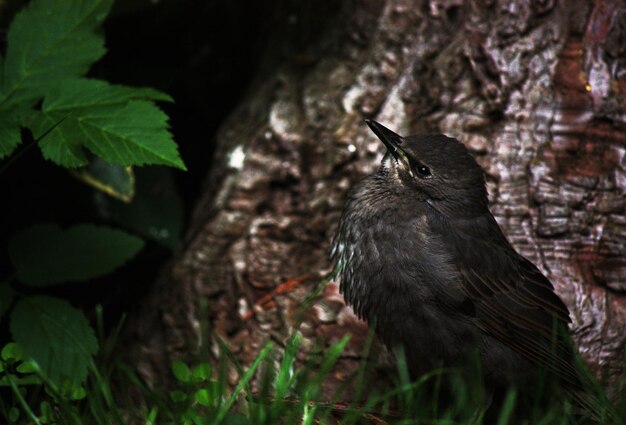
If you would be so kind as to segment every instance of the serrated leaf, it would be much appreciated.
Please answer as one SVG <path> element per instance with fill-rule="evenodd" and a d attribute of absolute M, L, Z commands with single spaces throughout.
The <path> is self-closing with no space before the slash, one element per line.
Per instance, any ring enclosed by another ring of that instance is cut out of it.
<path fill-rule="evenodd" d="M 33 286 L 47 286 L 65 282 L 82 281 L 99 277 L 116 269 L 139 252 L 144 244 L 142 239 L 113 228 L 88 224 L 78 225 L 65 230 L 54 224 L 38 224 L 24 230 L 15 235 L 9 243 L 9 254 L 17 273 L 17 278 L 25 284 Z"/>
<path fill-rule="evenodd" d="M 17 103 L 27 100 L 35 100 L 43 95 L 46 89 L 68 78 L 84 76 L 91 64 L 100 58 L 105 52 L 104 39 L 99 28 L 111 8 L 112 0 L 63 0 L 33 0 L 16 15 L 10 26 L 7 37 L 7 50 L 4 62 L 4 81 L 0 103 Z"/>
<path fill-rule="evenodd" d="M 68 167 L 85 166 L 88 161 L 82 149 L 86 148 L 94 154 L 110 163 L 126 166 L 132 165 L 159 164 L 185 169 L 169 130 L 168 117 L 156 105 L 143 99 L 166 99 L 166 95 L 151 89 L 134 88 L 111 85 L 102 81 L 82 79 L 64 82 L 46 96 L 41 111 L 35 114 L 28 125 L 36 139 L 57 124 L 39 143 L 44 156 L 57 164 Z"/>
<path fill-rule="evenodd" d="M 86 154 L 84 151 L 79 139 L 71 137 L 66 134 L 55 133 L 51 135 L 52 131 L 46 134 L 49 130 L 57 127 L 66 117 L 55 121 L 49 117 L 46 117 L 40 121 L 34 120 L 33 123 L 40 124 L 36 132 L 32 126 L 33 134 L 37 134 L 36 138 L 41 138 L 39 145 L 42 151 L 44 158 L 48 159 L 59 165 L 70 168 L 86 166 L 89 162 Z M 36 117 L 41 119 L 41 117 L 37 116 Z"/>
<path fill-rule="evenodd" d="M 96 157 L 85 167 L 77 169 L 69 169 L 69 172 L 76 178 L 110 196 L 126 203 L 131 202 L 135 191 L 135 182 L 134 173 L 132 167 L 126 167 L 108 163 Z"/>
<path fill-rule="evenodd" d="M 8 113 L 8 111 L 0 111 L 0 159 L 10 155 L 21 142 L 20 127 L 14 116 Z"/>
<path fill-rule="evenodd" d="M 122 104 L 132 100 L 145 100 L 173 102 L 172 97 L 167 94 L 152 88 L 142 87 L 134 87 L 112 84 L 102 80 L 83 78 L 66 79 L 55 86 L 49 88 L 43 107 L 46 110 L 68 110 Z"/>
<path fill-rule="evenodd" d="M 184 222 L 184 211 L 182 202 L 175 185 L 172 171 L 164 167 L 142 167 L 134 170 L 136 181 L 135 195 L 130 203 L 121 202 L 108 196 L 99 195 L 95 197 L 97 207 L 101 216 L 145 237 L 152 239 L 169 248 L 173 249 L 179 244 Z"/>
<path fill-rule="evenodd" d="M 84 382 L 87 376 L 88 367 L 92 357 L 98 350 L 98 344 L 93 331 L 83 313 L 73 307 L 65 301 L 56 298 L 44 296 L 24 297 L 18 302 L 11 315 L 10 330 L 15 341 L 19 343 L 26 354 L 36 361 L 43 374 L 59 387 L 67 379 L 77 384 Z"/>

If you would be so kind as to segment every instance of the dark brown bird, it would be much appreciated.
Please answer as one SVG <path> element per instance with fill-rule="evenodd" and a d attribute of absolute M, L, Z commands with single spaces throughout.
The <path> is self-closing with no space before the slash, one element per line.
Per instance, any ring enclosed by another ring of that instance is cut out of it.
<path fill-rule="evenodd" d="M 358 316 L 376 324 L 376 332 L 388 347 L 403 348 L 410 373 L 415 378 L 440 366 L 463 366 L 473 354 L 479 356 L 487 387 L 494 389 L 504 389 L 512 386 L 531 390 L 537 381 L 540 369 L 549 370 L 572 394 L 580 394 L 583 379 L 575 366 L 575 357 L 568 333 L 569 311 L 554 291 L 553 285 L 531 262 L 516 252 L 507 240 L 489 210 L 483 171 L 461 142 L 443 135 L 430 135 L 402 137 L 378 123 L 368 119 L 367 124 L 388 149 L 379 171 L 360 182 L 349 193 L 333 244 L 332 257 L 340 271 L 341 291 Z"/>

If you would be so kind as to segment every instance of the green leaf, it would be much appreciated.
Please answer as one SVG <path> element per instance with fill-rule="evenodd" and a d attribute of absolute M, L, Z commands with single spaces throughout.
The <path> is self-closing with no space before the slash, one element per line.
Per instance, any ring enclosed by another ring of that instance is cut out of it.
<path fill-rule="evenodd" d="M 83 76 L 92 64 L 105 54 L 104 39 L 99 29 L 111 6 L 113 0 L 33 0 L 21 11 L 16 15 L 10 26 L 7 37 L 7 50 L 4 62 L 4 81 L 0 103 L 17 103 L 27 100 L 35 100 L 41 97 L 48 88 L 65 79 Z"/>
<path fill-rule="evenodd" d="M 173 102 L 172 97 L 164 93 L 152 88 L 140 87 L 133 87 L 111 84 L 103 80 L 84 78 L 74 78 L 59 82 L 59 84 L 49 88 L 43 107 L 44 109 L 52 111 L 82 109 L 93 107 L 110 106 L 126 103 L 132 100 L 144 100 Z"/>
<path fill-rule="evenodd" d="M 9 410 L 8 417 L 9 421 L 13 423 L 17 422 L 20 416 L 20 410 L 16 407 L 11 407 Z"/>
<path fill-rule="evenodd" d="M 44 296 L 24 297 L 18 302 L 11 315 L 10 330 L 15 341 L 20 344 L 26 354 L 36 361 L 44 375 L 59 387 L 67 379 L 77 384 L 84 382 L 87 376 L 88 365 L 98 350 L 98 343 L 93 331 L 83 313 L 73 307 L 65 301 L 55 298 Z"/>
<path fill-rule="evenodd" d="M 188 366 L 184 362 L 177 360 L 172 362 L 171 368 L 174 375 L 178 381 L 185 383 L 189 382 L 190 378 L 190 370 Z"/>
<path fill-rule="evenodd" d="M 126 167 L 113 164 L 109 164 L 99 158 L 96 157 L 85 167 L 77 169 L 70 169 L 69 171 L 73 176 L 91 186 L 112 197 L 127 203 L 131 201 L 134 195 L 135 189 L 135 182 L 134 173 L 132 167 Z"/>
<path fill-rule="evenodd" d="M 11 305 L 15 297 L 15 292 L 10 285 L 8 281 L 2 281 L 0 284 L 0 320 Z"/>
<path fill-rule="evenodd" d="M 52 407 L 48 401 L 42 401 L 40 404 L 40 419 L 42 423 L 48 423 L 52 422 L 55 418 L 55 413 Z"/>
<path fill-rule="evenodd" d="M 86 389 L 83 387 L 78 388 L 72 392 L 71 397 L 72 400 L 81 400 L 85 398 L 87 394 Z"/>
<path fill-rule="evenodd" d="M 155 425 L 159 410 L 158 411 L 158 407 L 153 407 L 147 415 L 146 418 L 146 425 Z"/>
<path fill-rule="evenodd" d="M 36 139 L 53 128 L 39 143 L 44 156 L 57 164 L 68 167 L 85 166 L 88 162 L 84 148 L 108 162 L 125 166 L 133 165 L 158 164 L 185 169 L 169 130 L 168 117 L 155 105 L 147 100 L 169 100 L 170 98 L 152 89 L 134 88 L 111 85 L 103 81 L 82 79 L 64 81 L 46 96 L 41 111 L 34 114 L 28 125 Z"/>
<path fill-rule="evenodd" d="M 60 389 L 60 393 L 66 397 L 72 400 L 80 400 L 86 398 L 86 391 L 83 386 L 76 382 L 74 382 L 68 379 L 65 379 L 62 384 Z"/>
<path fill-rule="evenodd" d="M 0 111 L 0 159 L 10 155 L 21 142 L 20 127 L 14 116 L 6 111 Z"/>
<path fill-rule="evenodd" d="M 179 390 L 175 390 L 170 393 L 170 397 L 172 401 L 177 402 L 182 402 L 186 400 L 188 396 L 187 395 L 187 394 Z"/>
<path fill-rule="evenodd" d="M 136 181 L 135 196 L 130 203 L 122 202 L 107 196 L 99 195 L 95 197 L 97 207 L 101 216 L 137 233 L 154 240 L 173 250 L 180 242 L 184 221 L 184 212 L 182 202 L 176 188 L 171 170 L 164 167 L 142 167 L 134 170 Z"/>
<path fill-rule="evenodd" d="M 88 224 L 77 225 L 64 231 L 56 224 L 38 224 L 19 232 L 9 243 L 9 255 L 17 271 L 17 278 L 25 284 L 33 286 L 48 286 L 64 282 L 82 281 L 99 277 L 116 269 L 138 253 L 144 247 L 144 242 L 139 238 L 116 229 Z"/>
<path fill-rule="evenodd" d="M 194 397 L 196 402 L 201 405 L 207 407 L 209 407 L 212 403 L 211 395 L 209 391 L 206 389 L 200 389 L 198 390 L 197 390 Z"/>
<path fill-rule="evenodd" d="M 46 117 L 42 117 L 40 112 L 34 112 L 31 120 L 28 125 L 30 129 L 39 141 L 39 146 L 44 157 L 59 165 L 70 168 L 86 166 L 89 161 L 79 140 L 65 133 L 53 132 L 67 117 L 63 117 L 55 121 Z"/>
<path fill-rule="evenodd" d="M 35 372 L 40 369 L 39 368 L 38 364 L 34 361 L 31 359 L 27 359 L 19 365 L 17 366 L 16 371 L 23 374 L 30 374 Z"/>
<path fill-rule="evenodd" d="M 210 363 L 203 363 L 193 367 L 192 371 L 192 375 L 195 381 L 198 382 L 206 381 L 211 375 L 212 369 Z"/>
<path fill-rule="evenodd" d="M 0 354 L 3 361 L 10 362 L 15 362 L 20 361 L 23 357 L 23 351 L 19 344 L 13 342 L 5 345 L 2 350 Z"/>

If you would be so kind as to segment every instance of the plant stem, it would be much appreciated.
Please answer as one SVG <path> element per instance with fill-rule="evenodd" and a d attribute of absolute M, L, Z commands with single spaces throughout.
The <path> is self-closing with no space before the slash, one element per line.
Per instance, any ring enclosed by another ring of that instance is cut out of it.
<path fill-rule="evenodd" d="M 41 425 L 41 423 L 25 401 L 20 392 L 19 389 L 12 378 L 11 374 L 7 374 L 6 377 L 9 382 L 13 392 L 22 408 L 28 417 L 32 420 L 35 425 Z"/>

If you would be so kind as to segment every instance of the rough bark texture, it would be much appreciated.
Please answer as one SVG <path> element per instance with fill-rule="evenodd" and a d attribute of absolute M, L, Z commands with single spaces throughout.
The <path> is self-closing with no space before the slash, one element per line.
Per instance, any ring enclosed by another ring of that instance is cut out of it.
<path fill-rule="evenodd" d="M 249 363 L 267 340 L 283 343 L 298 321 L 298 306 L 329 271 L 328 250 L 347 188 L 363 176 L 376 170 L 384 149 L 362 120 L 371 117 L 402 134 L 438 131 L 462 140 L 475 155 L 487 174 L 492 211 L 512 244 L 550 278 L 573 314 L 572 332 L 583 356 L 596 374 L 614 385 L 622 364 L 626 330 L 626 53 L 626 9 L 620 0 L 567 1 L 347 0 L 306 50 L 296 53 L 288 40 L 277 46 L 288 58 L 260 77 L 246 99 L 223 125 L 218 137 L 218 150 L 205 192 L 196 209 L 188 245 L 159 281 L 133 327 L 140 348 L 139 367 L 148 380 L 161 380 L 172 357 L 191 357 L 201 344 L 199 299 L 209 299 L 205 318 L 244 363 Z M 345 306 L 334 282 L 330 284 L 306 313 L 299 330 L 304 337 L 303 357 L 351 334 L 353 338 L 334 375 L 339 382 L 356 369 L 367 329 Z"/>

